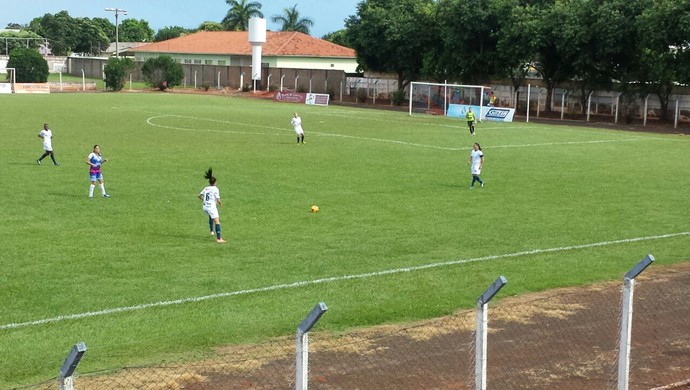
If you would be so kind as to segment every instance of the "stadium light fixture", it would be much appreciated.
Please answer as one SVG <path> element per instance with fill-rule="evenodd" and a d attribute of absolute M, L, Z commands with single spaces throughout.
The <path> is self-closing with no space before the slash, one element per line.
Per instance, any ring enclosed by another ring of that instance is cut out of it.
<path fill-rule="evenodd" d="M 123 9 L 115 8 L 105 8 L 105 11 L 112 12 L 114 12 L 115 16 L 116 38 L 116 58 L 119 58 L 119 27 L 118 18 L 120 13 L 127 15 L 128 11 Z"/>

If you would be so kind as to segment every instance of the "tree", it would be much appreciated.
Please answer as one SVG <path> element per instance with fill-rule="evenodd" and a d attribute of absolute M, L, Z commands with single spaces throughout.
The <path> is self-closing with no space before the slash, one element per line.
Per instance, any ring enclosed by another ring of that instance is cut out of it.
<path fill-rule="evenodd" d="M 347 47 L 351 47 L 347 39 L 347 34 L 345 28 L 337 31 L 328 33 L 321 38 L 330 42 L 338 45 Z"/>
<path fill-rule="evenodd" d="M 91 22 L 100 28 L 105 34 L 108 38 L 108 42 L 115 42 L 115 35 L 116 31 L 115 26 L 108 18 L 103 18 L 97 17 L 91 19 Z"/>
<path fill-rule="evenodd" d="M 224 31 L 225 29 L 222 23 L 214 22 L 210 21 L 206 21 L 201 23 L 197 29 L 197 31 Z"/>
<path fill-rule="evenodd" d="M 291 8 L 285 8 L 283 11 L 283 15 L 275 15 L 270 19 L 275 23 L 282 23 L 281 31 L 294 31 L 301 32 L 305 34 L 309 34 L 309 28 L 313 26 L 314 23 L 312 19 L 308 18 L 301 18 L 296 8 L 298 4 L 296 4 Z"/>
<path fill-rule="evenodd" d="M 552 97 L 555 86 L 568 80 L 574 75 L 573 64 L 578 54 L 578 48 L 570 40 L 574 37 L 570 35 L 577 27 L 568 25 L 575 19 L 568 18 L 568 8 L 564 2 L 557 2 L 552 5 L 548 4 L 537 9 L 535 15 L 539 26 L 536 53 L 537 57 L 534 65 L 546 85 L 547 92 L 545 102 L 545 112 L 552 112 Z"/>
<path fill-rule="evenodd" d="M 171 27 L 166 27 L 159 29 L 154 38 L 155 41 L 158 42 L 180 37 L 186 35 L 190 31 L 180 26 L 169 26 Z"/>
<path fill-rule="evenodd" d="M 660 117 L 663 121 L 668 120 L 668 108 L 670 96 L 677 82 L 687 80 L 689 75 L 690 67 L 687 62 L 690 57 L 690 10 L 690 0 L 660 0 L 652 3 L 645 9 L 637 20 L 640 43 L 640 57 L 638 73 L 642 94 L 653 93 L 659 98 L 661 108 Z"/>
<path fill-rule="evenodd" d="M 263 18 L 263 14 L 260 10 L 262 7 L 261 3 L 256 1 L 242 0 L 226 0 L 226 3 L 231 6 L 224 18 L 223 18 L 222 23 L 225 29 L 229 31 L 244 31 L 248 30 L 248 22 L 250 18 L 255 17 Z"/>
<path fill-rule="evenodd" d="M 39 48 L 43 40 L 39 35 L 31 31 L 24 30 L 19 32 L 9 31 L 0 32 L 0 53 L 4 54 L 9 52 L 18 47 L 27 47 L 35 49 Z"/>
<path fill-rule="evenodd" d="M 95 55 L 98 54 L 108 47 L 110 41 L 106 33 L 102 29 L 99 24 L 93 23 L 93 21 L 88 18 L 76 18 L 78 29 L 78 38 L 76 41 L 76 45 L 73 49 L 74 52 L 91 54 Z"/>
<path fill-rule="evenodd" d="M 444 78 L 459 78 L 463 84 L 480 84 L 488 82 L 493 74 L 496 54 L 496 45 L 499 16 L 492 13 L 489 0 L 443 0 L 438 3 L 436 16 L 440 37 L 440 44 L 435 46 L 435 52 L 432 56 L 438 67 L 442 68 Z"/>
<path fill-rule="evenodd" d="M 434 0 L 364 0 L 357 5 L 357 15 L 350 16 L 346 21 L 346 33 L 347 41 L 356 52 L 359 66 L 374 71 L 396 73 L 398 80 L 398 88 L 402 90 L 413 80 L 418 78 L 423 65 L 422 54 L 433 41 L 433 12 Z"/>
<path fill-rule="evenodd" d="M 105 84 L 107 89 L 115 91 L 119 91 L 122 90 L 125 84 L 127 76 L 136 69 L 136 65 L 132 59 L 124 57 L 120 58 L 111 57 L 108 60 L 104 68 L 105 80 Z"/>
<path fill-rule="evenodd" d="M 496 73 L 498 77 L 509 77 L 515 92 L 519 89 L 527 75 L 532 63 L 536 60 L 536 49 L 538 41 L 538 19 L 535 15 L 537 8 L 530 5 L 520 6 L 516 0 L 507 0 L 503 2 L 499 1 L 494 4 L 495 11 L 506 16 L 499 20 L 499 32 L 496 45 L 497 56 Z M 516 101 L 520 98 L 518 94 Z"/>
<path fill-rule="evenodd" d="M 7 24 L 6 29 L 15 29 L 19 30 L 27 28 L 25 27 L 27 26 L 17 23 L 16 23 L 11 22 Z"/>
<path fill-rule="evenodd" d="M 77 45 L 77 41 L 79 36 L 79 26 L 76 20 L 69 16 L 68 11 L 62 11 L 54 15 L 48 13 L 41 17 L 34 18 L 29 25 L 29 29 L 39 35 L 49 40 L 50 44 L 50 48 L 53 54 L 62 56 L 69 55 Z"/>
<path fill-rule="evenodd" d="M 123 20 L 119 28 L 119 42 L 154 42 L 154 33 L 147 21 L 142 19 L 137 21 L 136 19 L 131 18 Z"/>
<path fill-rule="evenodd" d="M 184 71 L 181 64 L 175 61 L 172 57 L 166 55 L 162 55 L 157 57 L 147 59 L 142 68 L 142 76 L 149 86 L 163 90 L 173 87 L 180 84 L 184 78 Z"/>
<path fill-rule="evenodd" d="M 9 68 L 15 68 L 15 72 L 16 82 L 21 83 L 43 83 L 47 82 L 49 72 L 48 63 L 37 50 L 28 48 L 15 48 L 10 54 L 7 66 Z"/>

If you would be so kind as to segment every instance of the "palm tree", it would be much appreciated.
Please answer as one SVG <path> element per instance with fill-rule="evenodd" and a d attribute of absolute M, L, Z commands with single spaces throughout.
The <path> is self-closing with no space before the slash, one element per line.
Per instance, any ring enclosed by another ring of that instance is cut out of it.
<path fill-rule="evenodd" d="M 255 17 L 263 18 L 263 14 L 260 10 L 262 6 L 259 2 L 255 1 L 241 0 L 226 0 L 226 3 L 231 6 L 226 15 L 221 22 L 225 29 L 229 31 L 246 31 L 248 28 L 248 22 L 250 18 Z"/>
<path fill-rule="evenodd" d="M 275 23 L 282 23 L 281 31 L 295 31 L 304 33 L 309 35 L 309 27 L 313 26 L 314 23 L 312 19 L 308 18 L 300 18 L 299 13 L 296 9 L 297 5 L 296 4 L 291 8 L 285 8 L 282 15 L 276 15 L 272 16 L 271 20 Z"/>

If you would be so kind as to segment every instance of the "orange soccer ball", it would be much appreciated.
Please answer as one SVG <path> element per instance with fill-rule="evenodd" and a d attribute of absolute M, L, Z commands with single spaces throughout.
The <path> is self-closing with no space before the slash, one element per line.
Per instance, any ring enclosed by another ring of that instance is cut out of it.
<path fill-rule="evenodd" d="M 316 213 L 320 211 L 320 209 L 317 205 L 313 205 L 312 207 L 311 205 L 311 211 L 312 213 Z"/>

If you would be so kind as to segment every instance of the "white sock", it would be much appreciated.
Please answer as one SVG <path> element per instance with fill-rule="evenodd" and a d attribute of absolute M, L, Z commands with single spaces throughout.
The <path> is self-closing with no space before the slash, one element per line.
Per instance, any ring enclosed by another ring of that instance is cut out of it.
<path fill-rule="evenodd" d="M 106 193 L 104 183 L 100 183 L 101 194 L 102 193 L 104 196 Z"/>
<path fill-rule="evenodd" d="M 94 189 L 95 189 L 95 185 L 93 184 L 91 184 L 89 190 L 89 197 L 93 197 Z"/>

